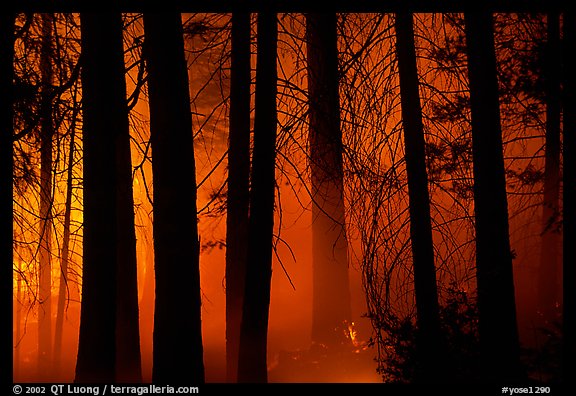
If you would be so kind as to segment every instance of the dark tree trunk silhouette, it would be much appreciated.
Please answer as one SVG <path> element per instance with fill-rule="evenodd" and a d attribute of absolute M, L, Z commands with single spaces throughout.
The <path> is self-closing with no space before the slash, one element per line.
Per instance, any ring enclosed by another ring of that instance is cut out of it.
<path fill-rule="evenodd" d="M 346 234 L 343 189 L 342 136 L 340 125 L 340 116 L 337 35 L 337 15 L 333 13 L 306 15 L 306 30 L 308 73 L 309 115 L 309 146 L 312 200 L 312 244 L 313 288 L 312 341 L 332 347 L 339 345 L 344 341 L 347 328 L 351 321 L 351 303 L 348 268 L 348 250 Z"/>
<path fill-rule="evenodd" d="M 122 123 L 115 138 L 116 160 L 116 208 L 117 230 L 117 294 L 116 317 L 116 381 L 133 383 L 142 381 L 139 317 L 137 254 L 135 227 L 131 154 L 130 141 L 130 134 L 127 101 L 122 102 Z M 125 72 L 125 67 L 123 61 L 123 52 L 117 52 L 115 61 L 119 71 Z M 126 99 L 126 87 L 124 73 L 123 78 L 117 87 L 118 95 Z M 116 46 L 122 49 L 122 36 L 118 36 Z M 117 23 L 122 24 L 119 17 Z"/>
<path fill-rule="evenodd" d="M 425 158 L 425 142 L 420 99 L 412 13 L 397 13 L 396 18 L 396 47 L 398 60 L 402 116 L 404 131 L 405 155 L 408 183 L 411 243 L 413 258 L 415 293 L 418 330 L 416 344 L 418 359 L 417 381 L 430 382 L 438 381 L 443 370 L 441 362 L 442 358 L 442 339 L 438 299 L 428 184 L 428 179 Z"/>
<path fill-rule="evenodd" d="M 560 246 L 559 208 L 560 186 L 560 135 L 561 113 L 561 76 L 560 21 L 558 13 L 548 13 L 547 18 L 547 47 L 544 74 L 545 85 L 544 89 L 546 108 L 545 164 L 544 183 L 542 239 L 542 248 L 538 280 L 539 284 L 539 311 L 545 323 L 554 319 L 556 310 L 555 306 L 559 302 L 560 294 L 560 258 L 558 253 Z"/>
<path fill-rule="evenodd" d="M 52 365 L 52 301 L 51 287 L 52 287 L 51 269 L 52 209 L 53 200 L 52 191 L 52 153 L 54 130 L 52 117 L 53 111 L 51 88 L 53 81 L 53 65 L 52 36 L 53 14 L 41 14 L 41 28 L 42 32 L 40 56 L 41 90 L 40 119 L 40 161 L 41 165 L 40 176 L 40 190 L 39 253 L 39 266 L 38 270 L 39 282 L 38 309 L 38 379 L 50 380 Z"/>
<path fill-rule="evenodd" d="M 145 14 L 144 19 L 150 108 L 153 181 L 154 221 L 153 228 L 155 259 L 156 293 L 153 344 L 153 381 L 163 383 L 180 381 L 184 378 L 196 384 L 204 382 L 204 372 L 201 324 L 201 305 L 199 259 L 199 244 L 197 224 L 196 182 L 189 86 L 185 56 L 181 15 L 177 13 Z"/>
<path fill-rule="evenodd" d="M 60 280 L 58 292 L 57 313 L 54 333 L 55 337 L 54 344 L 54 371 L 58 373 L 61 367 L 64 320 L 67 296 L 69 291 L 69 252 L 71 217 L 72 201 L 73 179 L 73 173 L 75 146 L 76 125 L 74 123 L 71 128 L 70 146 L 68 155 L 66 192 L 64 218 L 62 245 L 60 256 L 61 263 L 60 268 Z"/>
<path fill-rule="evenodd" d="M 251 37 L 249 13 L 232 13 L 230 96 L 230 116 L 228 162 L 228 178 L 226 236 L 226 344 L 227 382 L 235 382 L 238 370 L 238 354 L 248 245 L 249 188 L 250 156 L 250 101 L 251 67 L 250 62 L 251 54 L 250 43 Z"/>
<path fill-rule="evenodd" d="M 13 199 L 12 195 L 13 187 L 13 105 L 13 79 L 14 71 L 13 67 L 14 53 L 14 26 L 15 16 L 10 13 L 0 13 L 0 93 L 0 142 L 0 236 L 0 260 L 2 268 L 2 301 L 0 313 L 5 318 L 11 318 L 13 299 L 9 297 L 13 291 L 13 237 Z M 0 348 L 0 352 L 4 357 L 12 356 L 13 350 L 13 337 L 5 337 Z M 0 383 L 13 383 L 13 369 L 11 363 L 0 371 Z M 4 320 L 4 328 L 7 334 L 12 334 L 12 320 Z"/>
<path fill-rule="evenodd" d="M 82 44 L 84 59 L 82 80 L 83 86 L 84 130 L 84 206 L 84 269 L 80 341 L 77 370 L 77 382 L 107 380 L 112 377 L 115 382 L 141 382 L 141 364 L 138 303 L 136 249 L 128 109 L 127 104 L 121 14 L 110 14 L 99 15 L 81 14 Z M 101 329 L 105 341 L 112 344 L 101 345 L 100 340 L 94 345 L 86 345 L 100 334 Z M 110 368 L 102 364 L 110 364 L 109 360 L 112 353 L 116 356 Z M 104 307 L 111 312 L 101 312 L 104 308 L 98 305 L 103 298 Z M 95 358 L 101 365 L 97 365 L 90 360 Z M 108 339 L 112 327 L 113 340 Z M 104 350 L 93 350 L 95 346 Z"/>
<path fill-rule="evenodd" d="M 484 375 L 487 381 L 513 380 L 520 376 L 519 347 L 512 266 L 512 255 L 510 246 L 505 173 L 504 168 L 502 136 L 500 117 L 492 16 L 487 10 L 474 13 L 465 13 L 465 20 L 471 107 L 476 241 L 476 255 L 480 342 Z"/>
<path fill-rule="evenodd" d="M 258 15 L 258 46 L 256 72 L 255 104 L 254 148 L 251 178 L 248 256 L 240 339 L 238 382 L 267 382 L 267 338 L 272 268 L 272 253 L 275 187 L 275 170 L 277 114 L 276 102 L 277 86 L 277 17 L 275 13 L 263 12 Z"/>
<path fill-rule="evenodd" d="M 142 354 L 145 355 L 152 356 L 153 350 L 153 338 L 154 316 L 154 303 L 155 284 L 154 263 L 152 255 L 148 254 L 145 254 L 146 272 L 143 281 L 143 289 L 141 299 L 140 317 L 141 319 L 141 336 Z M 152 364 L 151 360 L 144 360 L 143 363 L 147 364 L 143 368 L 143 382 L 151 382 L 151 368 Z"/>
<path fill-rule="evenodd" d="M 16 276 L 16 298 L 14 310 L 15 310 L 14 315 L 14 340 L 21 340 L 22 334 L 22 310 L 23 286 L 22 288 L 23 281 L 21 273 L 22 269 L 20 265 L 18 267 L 18 272 L 19 272 Z M 15 377 L 20 375 L 21 365 L 21 345 L 16 341 L 14 347 L 14 353 L 13 376 Z"/>
<path fill-rule="evenodd" d="M 563 132 L 563 207 L 563 302 L 563 350 L 564 362 L 571 360 L 576 352 L 576 344 L 573 339 L 575 330 L 574 321 L 576 297 L 576 265 L 576 252 L 574 242 L 576 238 L 576 213 L 575 208 L 576 194 L 576 84 L 574 72 L 576 68 L 576 63 L 573 56 L 576 52 L 576 14 L 572 11 L 563 13 L 563 46 L 562 53 L 564 65 L 563 76 L 563 103 L 564 107 Z M 565 376 L 568 370 L 564 368 Z"/>
<path fill-rule="evenodd" d="M 116 155 L 115 142 L 120 130 L 125 126 L 125 99 L 120 88 L 124 83 L 124 68 L 119 73 L 119 66 L 114 56 L 114 50 L 122 54 L 122 47 L 118 47 L 118 38 L 122 34 L 119 14 L 91 14 L 80 14 L 83 58 L 82 79 L 83 96 L 84 212 L 83 266 L 81 316 L 76 374 L 76 382 L 115 382 L 116 360 L 117 247 L 116 190 Z"/>

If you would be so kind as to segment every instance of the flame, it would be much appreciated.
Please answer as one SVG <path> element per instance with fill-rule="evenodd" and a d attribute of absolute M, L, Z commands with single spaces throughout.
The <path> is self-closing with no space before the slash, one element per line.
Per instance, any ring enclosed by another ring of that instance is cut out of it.
<path fill-rule="evenodd" d="M 355 323 L 351 322 L 347 327 L 348 332 L 347 336 L 351 341 L 354 346 L 357 347 L 361 344 L 357 337 L 358 336 L 358 332 L 355 328 Z"/>
<path fill-rule="evenodd" d="M 367 342 L 360 340 L 358 333 L 355 326 L 355 322 L 349 322 L 345 320 L 343 323 L 344 334 L 346 339 L 350 340 L 353 347 L 355 347 L 354 353 L 359 353 L 364 350 L 368 349 Z"/>
<path fill-rule="evenodd" d="M 369 340 L 362 340 L 359 336 L 358 332 L 356 328 L 355 322 L 350 322 L 344 321 L 344 327 L 345 331 L 344 331 L 346 338 L 350 340 L 351 343 L 354 348 L 353 352 L 356 354 L 359 354 L 369 349 Z"/>

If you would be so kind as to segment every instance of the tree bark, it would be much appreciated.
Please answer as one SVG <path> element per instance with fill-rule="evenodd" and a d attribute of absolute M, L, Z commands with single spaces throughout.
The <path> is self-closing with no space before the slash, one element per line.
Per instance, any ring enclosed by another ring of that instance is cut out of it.
<path fill-rule="evenodd" d="M 561 114 L 561 75 L 560 22 L 558 13 L 548 13 L 547 18 L 547 47 L 544 74 L 545 83 L 544 88 L 546 108 L 545 161 L 542 230 L 542 248 L 538 280 L 539 284 L 539 311 L 545 324 L 555 319 L 556 305 L 559 301 L 560 295 L 560 266 L 559 253 L 561 231 L 558 225 L 559 217 L 560 179 L 560 136 Z"/>
<path fill-rule="evenodd" d="M 13 296 L 13 194 L 13 96 L 14 26 L 15 16 L 10 13 L 0 13 L 0 93 L 0 152 L 0 236 L 0 259 L 2 270 L 2 277 L 1 289 L 3 302 L 0 306 L 0 314 L 5 318 L 12 318 L 13 299 L 9 296 Z M 12 356 L 13 350 L 13 337 L 5 337 L 1 344 L 0 352 L 4 357 Z M 13 369 L 11 364 L 0 370 L 0 383 L 13 383 Z M 4 319 L 6 334 L 12 334 L 13 329 L 11 320 Z"/>
<path fill-rule="evenodd" d="M 576 84 L 574 72 L 576 65 L 574 61 L 574 53 L 576 53 L 576 14 L 572 11 L 563 13 L 563 46 L 562 50 L 563 62 L 563 104 L 564 108 L 563 141 L 563 209 L 563 282 L 563 348 L 564 362 L 571 360 L 576 352 L 576 344 L 574 340 L 574 322 L 576 295 L 575 287 L 576 281 L 576 252 L 574 242 L 576 238 L 576 214 L 574 202 L 576 201 Z M 568 369 L 564 368 L 565 376 Z"/>
<path fill-rule="evenodd" d="M 65 310 L 69 287 L 69 279 L 68 275 L 69 271 L 69 250 L 70 234 L 73 182 L 72 184 L 75 147 L 74 148 L 75 141 L 76 129 L 75 122 L 71 129 L 70 146 L 68 156 L 66 193 L 62 245 L 60 257 L 61 262 L 60 271 L 60 279 L 58 293 L 57 313 L 55 326 L 54 357 L 54 371 L 59 374 L 62 360 L 62 347 Z"/>
<path fill-rule="evenodd" d="M 54 131 L 52 116 L 53 110 L 51 91 L 51 87 L 53 83 L 53 67 L 52 34 L 53 14 L 41 14 L 41 24 L 42 34 L 40 54 L 41 91 L 40 118 L 40 158 L 41 168 L 40 173 L 39 244 L 39 266 L 38 270 L 39 282 L 38 311 L 38 378 L 48 381 L 51 377 L 52 361 L 52 295 L 51 291 L 52 283 L 51 274 L 52 270 L 51 266 L 52 212 L 53 199 L 52 192 L 52 151 Z"/>
<path fill-rule="evenodd" d="M 18 378 L 21 372 L 21 347 L 20 342 L 22 335 L 22 316 L 23 306 L 22 302 L 24 292 L 22 285 L 23 281 L 21 273 L 22 269 L 20 264 L 18 264 L 18 272 L 16 275 L 16 283 L 17 287 L 16 292 L 16 298 L 14 302 L 14 323 L 13 327 L 14 328 L 14 345 L 13 374 L 14 378 Z"/>
<path fill-rule="evenodd" d="M 127 105 L 123 43 L 123 31 L 121 13 L 96 15 L 81 14 L 84 62 L 82 75 L 84 115 L 84 206 L 84 268 L 81 328 L 77 373 L 77 382 L 107 380 L 112 377 L 115 382 L 138 382 L 142 380 L 139 327 L 136 249 L 128 109 Z M 94 345 L 85 345 L 100 335 L 99 330 L 103 332 L 103 338 Z M 114 364 L 109 363 L 110 354 L 114 354 Z M 100 346 L 104 351 L 92 349 Z M 99 198 L 99 202 L 94 202 L 94 198 Z"/>
<path fill-rule="evenodd" d="M 411 245 L 413 257 L 414 278 L 418 334 L 417 332 L 416 346 L 418 357 L 417 381 L 432 382 L 440 380 L 440 376 L 444 371 L 441 366 L 442 354 L 442 337 L 438 299 L 428 184 L 428 179 L 425 158 L 425 142 L 420 99 L 412 13 L 397 13 L 396 18 L 396 46 L 399 71 L 402 117 L 408 185 Z"/>
<path fill-rule="evenodd" d="M 346 234 L 343 188 L 342 137 L 340 126 L 340 115 L 337 34 L 337 14 L 306 14 L 309 110 L 309 147 L 312 197 L 313 295 L 312 341 L 333 348 L 345 342 L 348 327 L 351 323 L 351 303 L 348 267 L 348 250 Z"/>
<path fill-rule="evenodd" d="M 506 186 L 500 116 L 492 15 L 487 11 L 465 14 L 465 29 L 466 33 L 471 106 L 476 242 L 476 255 L 480 343 L 482 355 L 481 362 L 487 381 L 517 380 L 521 374 L 512 263 L 512 255 L 510 246 Z"/>
<path fill-rule="evenodd" d="M 185 56 L 181 15 L 177 13 L 153 14 L 144 13 L 144 18 L 150 109 L 153 179 L 154 222 L 153 227 L 155 259 L 156 291 L 154 329 L 153 381 L 163 383 L 180 381 L 184 378 L 196 384 L 204 382 L 203 348 L 202 343 L 198 228 L 197 230 L 196 182 L 189 86 Z"/>
<path fill-rule="evenodd" d="M 116 382 L 116 319 L 117 285 L 117 256 L 116 189 L 117 177 L 115 140 L 125 121 L 125 97 L 118 93 L 118 87 L 123 85 L 124 73 L 119 74 L 117 65 L 113 57 L 114 51 L 123 51 L 118 46 L 118 39 L 122 32 L 118 22 L 119 14 L 98 14 L 80 13 L 83 58 L 82 79 L 83 96 L 84 212 L 83 267 L 81 317 L 75 382 Z"/>
<path fill-rule="evenodd" d="M 117 285 L 116 326 L 116 381 L 134 383 L 142 381 L 142 369 L 140 343 L 137 252 L 133 190 L 131 150 L 130 141 L 129 112 L 126 97 L 125 67 L 123 58 L 122 21 L 119 16 L 115 22 L 120 30 L 120 34 L 116 36 L 115 47 L 115 61 L 118 73 L 122 72 L 122 79 L 118 83 L 117 92 L 120 102 L 120 95 L 124 100 L 121 107 L 122 115 L 121 124 L 115 139 L 116 161 L 116 210 L 117 232 Z"/>
<path fill-rule="evenodd" d="M 230 119 L 228 161 L 228 179 L 226 237 L 226 348 L 227 382 L 235 382 L 238 370 L 238 356 L 243 297 L 245 281 L 248 241 L 250 150 L 250 140 L 251 50 L 250 13 L 232 13 L 232 31 L 231 36 L 232 42 L 230 88 Z"/>
<path fill-rule="evenodd" d="M 240 339 L 238 382 L 267 382 L 267 339 L 272 268 L 272 253 L 275 187 L 275 170 L 277 114 L 276 102 L 277 86 L 277 14 L 268 11 L 258 14 L 258 47 L 256 73 L 254 148 L 251 178 L 248 256 Z"/>

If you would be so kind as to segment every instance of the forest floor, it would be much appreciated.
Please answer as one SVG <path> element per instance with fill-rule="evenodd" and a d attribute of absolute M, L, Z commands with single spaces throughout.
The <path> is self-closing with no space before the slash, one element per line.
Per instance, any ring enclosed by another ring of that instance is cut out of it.
<path fill-rule="evenodd" d="M 365 345 L 358 345 L 346 344 L 330 349 L 323 345 L 313 343 L 309 349 L 292 351 L 281 351 L 277 354 L 277 358 L 272 362 L 269 372 L 269 382 L 334 383 L 367 383 L 382 382 L 382 378 L 376 373 L 375 350 Z"/>

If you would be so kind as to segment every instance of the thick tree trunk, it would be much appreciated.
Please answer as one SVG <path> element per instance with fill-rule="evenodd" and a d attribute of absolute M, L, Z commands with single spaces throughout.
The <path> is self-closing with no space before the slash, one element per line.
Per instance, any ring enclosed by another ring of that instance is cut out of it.
<path fill-rule="evenodd" d="M 145 14 L 144 18 L 150 109 L 153 176 L 154 226 L 153 230 L 155 257 L 156 291 L 154 329 L 153 381 L 163 383 L 185 380 L 198 384 L 204 381 L 204 372 L 201 321 L 201 305 L 199 259 L 199 244 L 197 224 L 196 182 L 189 86 L 185 56 L 181 15 L 176 13 L 154 14 Z"/>
<path fill-rule="evenodd" d="M 472 125 L 474 190 L 476 237 L 476 256 L 480 339 L 484 377 L 489 381 L 516 380 L 520 375 L 519 348 L 512 264 L 512 256 L 510 246 L 507 201 L 500 116 L 492 15 L 486 11 L 465 14 Z"/>
<path fill-rule="evenodd" d="M 544 189 L 543 204 L 542 247 L 538 280 L 539 286 L 539 312 L 544 322 L 549 322 L 555 319 L 556 306 L 560 298 L 560 259 L 559 252 L 561 231 L 558 225 L 559 217 L 560 177 L 560 135 L 561 113 L 561 73 L 560 22 L 558 13 L 550 13 L 547 17 L 547 47 L 544 74 L 545 82 L 546 124 Z"/>
<path fill-rule="evenodd" d="M 121 14 L 92 15 L 81 14 L 84 62 L 82 79 L 84 100 L 84 187 L 85 220 L 84 231 L 84 271 L 81 328 L 77 375 L 77 381 L 98 380 L 111 377 L 117 382 L 141 382 L 141 361 L 139 327 L 136 248 L 128 110 L 126 99 L 126 89 Z M 105 345 L 97 344 L 106 351 L 96 351 L 84 343 L 97 335 L 102 325 Z M 93 354 L 102 363 L 110 364 L 110 353 L 115 355 L 114 364 L 105 368 L 88 361 Z M 91 320 L 101 319 L 98 324 L 92 323 L 95 328 L 89 328 L 84 323 L 86 316 Z M 104 299 L 104 307 L 94 307 L 89 304 L 99 304 L 97 299 Z M 100 202 L 93 202 L 94 197 L 100 198 Z M 103 314 L 102 309 L 110 310 Z"/>
<path fill-rule="evenodd" d="M 398 59 L 402 116 L 404 131 L 405 154 L 408 183 L 411 244 L 412 248 L 418 333 L 417 341 L 418 362 L 420 366 L 417 372 L 417 381 L 430 382 L 439 381 L 443 370 L 441 362 L 442 358 L 442 341 L 435 266 L 427 172 L 425 158 L 425 142 L 420 99 L 412 13 L 397 13 L 396 18 L 396 46 Z"/>
<path fill-rule="evenodd" d="M 228 161 L 228 182 L 226 236 L 226 346 L 227 382 L 235 382 L 237 376 L 239 343 L 248 246 L 249 184 L 250 160 L 250 121 L 251 67 L 250 63 L 251 53 L 250 42 L 251 38 L 249 13 L 232 13 L 232 41 L 230 91 L 230 119 Z"/>
<path fill-rule="evenodd" d="M 41 22 L 42 34 L 40 56 L 41 88 L 40 123 L 40 161 L 41 165 L 40 176 L 40 189 L 39 256 L 39 266 L 38 270 L 39 282 L 38 312 L 38 379 L 47 380 L 51 379 L 52 357 L 52 318 L 51 267 L 52 209 L 53 200 L 52 191 L 52 151 L 54 130 L 52 118 L 53 109 L 51 93 L 51 88 L 53 81 L 53 67 L 52 34 L 53 14 L 41 14 Z"/>
<path fill-rule="evenodd" d="M 576 14 L 572 11 L 563 13 L 563 58 L 564 66 L 563 75 L 564 79 L 563 84 L 564 126 L 563 135 L 563 236 L 563 338 L 564 363 L 576 355 L 576 344 L 574 340 L 574 322 L 576 295 L 576 251 L 574 242 L 576 238 L 576 192 L 576 84 L 574 72 L 576 65 L 574 61 L 574 53 L 576 53 Z M 568 370 L 564 367 L 565 376 Z"/>
<path fill-rule="evenodd" d="M 12 318 L 13 290 L 13 228 L 13 199 L 12 195 L 13 187 L 13 95 L 13 77 L 14 71 L 13 67 L 14 53 L 14 15 L 10 13 L 0 13 L 0 93 L 0 152 L 0 236 L 0 261 L 2 270 L 0 278 L 2 279 L 1 287 L 2 302 L 0 306 L 0 313 L 5 319 L 3 324 L 6 334 L 12 334 L 12 321 L 6 318 Z M 12 356 L 13 350 L 13 337 L 5 337 L 0 348 L 2 356 Z M 9 365 L 0 370 L 0 383 L 13 383 L 13 367 Z"/>
<path fill-rule="evenodd" d="M 312 341 L 333 348 L 344 342 L 347 328 L 351 323 L 351 301 L 349 284 L 348 251 L 346 233 L 343 188 L 342 139 L 340 125 L 340 115 L 337 38 L 337 17 L 335 13 L 328 14 L 306 14 L 306 25 L 309 107 L 309 142 L 312 200 L 313 292 Z"/>
<path fill-rule="evenodd" d="M 276 104 L 277 84 L 277 17 L 275 13 L 263 12 L 258 15 L 258 51 L 257 56 L 254 141 L 254 149 L 251 179 L 248 257 L 240 338 L 238 382 L 267 382 L 267 339 L 272 268 L 272 253 L 275 186 L 275 170 L 277 114 Z"/>
<path fill-rule="evenodd" d="M 116 382 L 116 319 L 117 287 L 117 244 L 116 191 L 117 175 L 115 142 L 120 130 L 124 129 L 126 101 L 119 88 L 124 85 L 124 72 L 119 73 L 114 51 L 122 53 L 122 47 L 118 47 L 118 39 L 121 35 L 120 14 L 95 14 L 81 13 L 83 62 L 82 75 L 83 100 L 84 208 L 83 268 L 81 314 L 78 354 L 76 370 L 76 382 Z"/>

